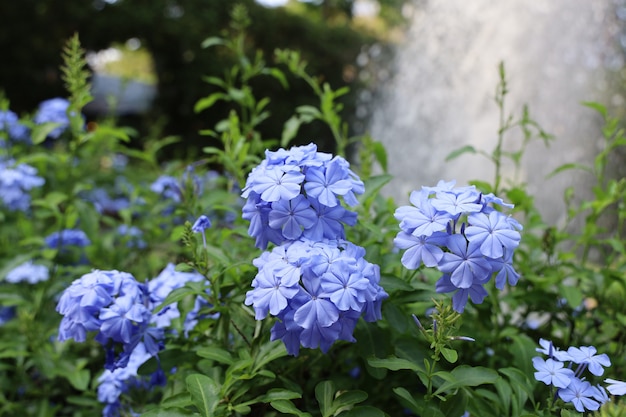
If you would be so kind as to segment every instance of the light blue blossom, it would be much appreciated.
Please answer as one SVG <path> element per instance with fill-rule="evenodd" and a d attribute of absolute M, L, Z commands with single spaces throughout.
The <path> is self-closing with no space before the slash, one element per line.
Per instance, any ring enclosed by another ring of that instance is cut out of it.
<path fill-rule="evenodd" d="M 54 249 L 59 249 L 66 246 L 86 247 L 92 243 L 87 236 L 82 230 L 76 229 L 65 229 L 61 231 L 54 232 L 45 238 L 46 247 Z"/>
<path fill-rule="evenodd" d="M 571 361 L 577 364 L 586 364 L 589 370 L 593 375 L 600 376 L 604 374 L 604 367 L 610 367 L 611 363 L 609 357 L 605 354 L 596 355 L 597 349 L 592 346 L 584 346 L 580 347 L 570 347 L 567 352 Z"/>
<path fill-rule="evenodd" d="M 593 411 L 598 410 L 601 404 L 593 398 L 597 395 L 596 390 L 589 382 L 581 380 L 577 378 L 572 378 L 570 384 L 565 388 L 558 390 L 558 395 L 563 401 L 572 403 L 577 411 L 582 413 L 586 410 L 590 410 Z"/>
<path fill-rule="evenodd" d="M 39 282 L 47 281 L 49 277 L 49 271 L 47 266 L 34 264 L 33 263 L 32 259 L 16 267 L 9 272 L 6 277 L 6 281 L 10 283 L 28 282 L 30 285 Z"/>
<path fill-rule="evenodd" d="M 610 385 L 606 386 L 606 390 L 612 395 L 619 396 L 625 395 L 626 393 L 626 382 L 621 381 L 613 379 L 607 378 L 604 382 Z"/>
<path fill-rule="evenodd" d="M 272 203 L 269 215 L 269 226 L 274 229 L 278 229 L 282 230 L 283 237 L 288 240 L 296 240 L 301 236 L 304 230 L 310 228 L 315 224 L 317 217 L 308 200 L 302 195 L 298 195 L 290 200 L 281 199 Z"/>
<path fill-rule="evenodd" d="M 243 218 L 251 222 L 248 233 L 256 239 L 256 246 L 264 250 L 269 243 L 280 244 L 285 241 L 298 239 L 301 235 L 314 240 L 329 238 L 344 238 L 343 224 L 353 225 L 356 220 L 356 214 L 341 207 L 341 199 L 350 206 L 358 203 L 354 194 L 361 194 L 364 190 L 363 182 L 349 169 L 349 164 L 345 159 L 317 151 L 316 145 L 310 144 L 305 146 L 293 147 L 288 150 L 266 151 L 266 158 L 250 172 L 241 195 L 248 200 L 243 209 Z"/>
<path fill-rule="evenodd" d="M 52 130 L 48 135 L 49 138 L 56 139 L 68 128 L 70 123 L 68 115 L 69 101 L 62 98 L 55 98 L 47 100 L 40 103 L 37 112 L 34 117 L 33 121 L 37 124 L 50 123 L 50 122 L 59 124 L 59 126 Z"/>
<path fill-rule="evenodd" d="M 536 380 L 543 382 L 547 385 L 552 385 L 561 388 L 566 388 L 574 377 L 574 373 L 570 368 L 565 368 L 563 363 L 549 358 L 546 360 L 540 357 L 534 357 L 532 360 L 534 368 L 537 370 L 534 374 Z"/>
<path fill-rule="evenodd" d="M 304 239 L 285 243 L 262 255 L 253 261 L 259 271 L 252 284 L 253 289 L 247 293 L 245 303 L 254 307 L 257 320 L 265 318 L 268 313 L 279 318 L 272 331 L 272 340 L 282 339 L 290 354 L 298 355 L 300 345 L 309 348 L 319 348 L 326 352 L 337 340 L 355 341 L 352 333 L 359 317 L 372 321 L 380 319 L 381 301 L 388 296 L 379 284 L 380 278 L 379 268 L 364 259 L 365 251 L 352 243 L 342 240 L 325 240 L 317 242 Z"/>
<path fill-rule="evenodd" d="M 28 135 L 28 128 L 19 122 L 18 116 L 13 112 L 9 110 L 0 111 L 0 131 L 3 131 L 7 133 L 9 139 L 13 141 L 19 141 L 24 142 L 29 140 Z"/>
<path fill-rule="evenodd" d="M 489 277 L 491 273 L 491 267 L 488 261 L 480 250 L 479 245 L 471 242 L 467 243 L 464 236 L 456 234 L 456 235 L 449 236 L 447 244 L 449 251 L 445 253 L 439 264 L 439 269 L 444 273 L 450 273 L 452 284 L 461 289 L 465 289 L 470 288 L 475 281 L 485 281 L 485 277 Z"/>
<path fill-rule="evenodd" d="M 201 233 L 202 235 L 203 241 L 203 245 L 205 248 L 207 247 L 206 240 L 205 230 L 211 227 L 211 222 L 209 218 L 205 215 L 201 215 L 194 223 L 192 226 L 191 230 L 195 233 Z"/>
<path fill-rule="evenodd" d="M 44 184 L 45 180 L 37 175 L 37 170 L 26 164 L 18 164 L 13 160 L 0 161 L 0 198 L 5 206 L 12 211 L 27 211 L 30 207 L 31 197 L 29 193 L 33 188 L 40 187 Z"/>
<path fill-rule="evenodd" d="M 446 182 L 440 180 L 436 187 L 424 187 L 419 191 L 413 191 L 410 195 L 411 205 L 398 207 L 393 215 L 399 222 L 400 231 L 394 240 L 395 247 L 406 252 L 402 253 L 401 264 L 408 269 L 418 269 L 423 264 L 428 267 L 436 267 L 444 274 L 437 284 L 436 292 L 453 293 L 453 306 L 458 313 L 464 310 L 468 297 L 474 302 L 481 303 L 487 293 L 480 286 L 488 283 L 495 274 L 495 284 L 497 289 L 503 289 L 507 282 L 511 285 L 515 285 L 520 277 L 513 267 L 514 249 L 519 245 L 521 225 L 490 205 L 495 204 L 504 207 L 513 207 L 491 194 L 483 195 L 474 186 L 456 187 L 454 181 Z"/>

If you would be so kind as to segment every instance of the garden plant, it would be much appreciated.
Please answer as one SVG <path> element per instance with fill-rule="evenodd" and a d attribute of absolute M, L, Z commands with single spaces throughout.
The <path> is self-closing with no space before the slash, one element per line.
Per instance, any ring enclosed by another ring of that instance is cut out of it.
<path fill-rule="evenodd" d="M 246 49 L 246 10 L 234 7 L 232 31 L 203 44 L 236 58 L 224 74 L 205 78 L 214 90 L 194 107 L 200 114 L 218 106 L 229 109 L 228 117 L 203 134 L 202 159 L 164 161 L 162 150 L 178 141 L 176 137 L 142 138 L 140 149 L 129 145 L 136 132 L 109 118 L 87 122 L 80 110 L 92 99 L 84 57 L 77 35 L 69 39 L 62 53 L 67 98 L 49 98 L 30 114 L 18 115 L 10 111 L 10 96 L 0 100 L 0 416 L 9 416 L 285 416 L 350 417 L 415 416 L 618 416 L 626 413 L 619 396 L 626 394 L 626 239 L 626 179 L 610 176 L 611 157 L 626 145 L 622 124 L 597 103 L 585 104 L 604 118 L 604 147 L 590 167 L 567 163 L 552 174 L 581 168 L 594 178 L 593 198 L 581 202 L 575 189 L 566 191 L 567 225 L 546 225 L 525 185 L 502 177 L 503 164 L 520 165 L 529 142 L 555 140 L 523 109 L 517 118 L 504 107 L 509 88 L 503 64 L 493 109 L 501 114 L 496 147 L 491 151 L 466 147 L 450 153 L 448 164 L 464 153 L 487 158 L 494 166 L 493 182 L 448 177 L 435 184 L 417 184 L 405 201 L 394 201 L 380 192 L 391 179 L 384 147 L 372 137 L 349 137 L 339 98 L 344 94 L 310 73 L 297 51 L 277 50 L 272 60 Z M 289 120 L 272 120 L 271 97 L 256 97 L 250 81 L 262 77 L 287 89 L 294 80 L 306 83 L 319 104 L 299 106 Z M 331 152 L 319 150 L 315 139 L 298 136 L 299 126 L 313 122 L 323 123 L 335 146 Z M 262 138 L 256 127 L 263 123 L 279 123 L 284 127 L 281 138 Z"/>

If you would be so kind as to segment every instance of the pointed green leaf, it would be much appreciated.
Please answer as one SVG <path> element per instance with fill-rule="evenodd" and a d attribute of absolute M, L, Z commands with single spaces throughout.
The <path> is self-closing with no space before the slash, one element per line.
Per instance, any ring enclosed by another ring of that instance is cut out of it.
<path fill-rule="evenodd" d="M 31 140 L 34 145 L 42 143 L 51 132 L 58 127 L 62 125 L 61 123 L 49 122 L 38 124 L 33 127 L 31 135 Z"/>
<path fill-rule="evenodd" d="M 202 42 L 201 45 L 202 48 L 206 48 L 217 45 L 223 45 L 227 42 L 223 39 L 218 37 L 209 37 Z"/>
<path fill-rule="evenodd" d="M 396 357 L 389 357 L 384 359 L 376 358 L 369 358 L 367 363 L 371 366 L 375 368 L 385 368 L 394 371 L 400 370 L 402 369 L 418 371 L 423 371 L 422 367 L 408 360 Z"/>
<path fill-rule="evenodd" d="M 435 395 L 462 387 L 471 387 L 486 384 L 493 384 L 499 377 L 496 371 L 483 367 L 474 367 L 462 365 L 454 369 L 451 373 L 455 380 L 453 381 L 446 382 L 439 387 L 435 393 Z"/>
<path fill-rule="evenodd" d="M 458 359 L 458 354 L 456 350 L 447 348 L 443 348 L 442 347 L 441 352 L 444 357 L 448 362 L 453 364 L 454 362 L 455 364 Z"/>
<path fill-rule="evenodd" d="M 210 95 L 197 101 L 194 107 L 194 112 L 197 113 L 201 112 L 201 111 L 211 107 L 216 102 L 221 99 L 222 100 L 230 101 L 230 97 L 223 93 L 219 92 Z"/>
<path fill-rule="evenodd" d="M 323 381 L 317 384 L 315 388 L 315 396 L 319 404 L 320 410 L 322 414 L 322 417 L 330 417 L 332 414 L 332 406 L 333 398 L 335 391 L 334 385 L 332 381 L 326 380 L 328 381 Z"/>
<path fill-rule="evenodd" d="M 214 380 L 204 375 L 198 374 L 191 374 L 186 379 L 187 388 L 191 395 L 193 403 L 199 410 L 203 417 L 214 417 L 214 412 L 219 402 L 219 386 Z"/>
<path fill-rule="evenodd" d="M 446 156 L 445 161 L 447 162 L 452 160 L 466 153 L 476 154 L 477 150 L 472 146 L 471 145 L 467 145 L 467 146 L 462 147 L 453 151 Z"/>
<path fill-rule="evenodd" d="M 311 414 L 300 411 L 291 401 L 287 400 L 279 400 L 275 401 L 272 401 L 270 404 L 273 408 L 282 413 L 293 415 L 300 417 L 311 417 Z"/>
<path fill-rule="evenodd" d="M 227 351 L 214 346 L 210 346 L 197 349 L 196 354 L 201 357 L 213 360 L 217 362 L 223 363 L 227 365 L 231 365 L 234 361 L 232 355 Z"/>
<path fill-rule="evenodd" d="M 339 414 L 339 417 L 385 417 L 388 415 L 381 410 L 377 408 L 369 406 L 357 406 L 350 410 Z"/>
<path fill-rule="evenodd" d="M 382 175 L 373 176 L 369 178 L 364 181 L 365 188 L 365 192 L 360 196 L 360 201 L 365 201 L 369 200 L 372 196 L 376 195 L 383 187 L 393 179 L 393 176 L 388 174 L 380 174 Z"/>

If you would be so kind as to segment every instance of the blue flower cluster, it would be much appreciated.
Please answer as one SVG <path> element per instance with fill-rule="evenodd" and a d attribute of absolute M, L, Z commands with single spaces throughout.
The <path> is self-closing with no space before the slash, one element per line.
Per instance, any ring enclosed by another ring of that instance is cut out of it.
<path fill-rule="evenodd" d="M 381 303 L 388 295 L 380 285 L 379 267 L 366 261 L 364 249 L 345 240 L 324 240 L 316 241 L 303 238 L 295 241 L 290 241 L 265 252 L 252 263 L 259 269 L 252 283 L 253 290 L 247 292 L 245 304 L 254 306 L 256 320 L 263 320 L 268 313 L 280 319 L 271 330 L 271 340 L 283 340 L 289 354 L 298 356 L 300 345 L 309 348 L 319 348 L 326 353 L 336 340 L 355 342 L 353 331 L 361 314 L 365 320 L 371 322 L 381 319 Z"/>
<path fill-rule="evenodd" d="M 40 103 L 37 112 L 34 117 L 34 122 L 37 124 L 50 123 L 50 122 L 59 124 L 59 126 L 52 130 L 48 135 L 49 138 L 56 139 L 69 127 L 70 121 L 67 112 L 70 104 L 68 100 L 61 98 L 54 98 L 52 99 L 46 100 Z"/>
<path fill-rule="evenodd" d="M 198 282 L 205 279 L 201 274 L 176 272 L 173 264 L 169 264 L 157 277 L 144 284 L 140 283 L 130 274 L 124 272 L 95 270 L 74 281 L 63 293 L 59 300 L 56 310 L 63 315 L 58 336 L 60 341 L 71 339 L 80 342 L 85 342 L 88 333 L 95 332 L 95 340 L 102 344 L 106 352 L 105 371 L 99 380 L 101 384 L 98 390 L 98 399 L 106 404 L 103 414 L 106 417 L 118 416 L 121 405 L 120 396 L 131 387 L 146 383 L 137 376 L 137 369 L 150 358 L 156 356 L 163 347 L 165 331 L 180 314 L 177 303 L 161 306 L 166 298 L 173 290 L 181 287 L 190 281 Z M 152 384 L 163 381 L 164 373 L 160 370 L 152 376 Z M 198 311 L 194 310 L 188 316 L 186 321 L 196 324 Z M 193 326 L 185 322 L 184 327 L 188 332 Z M 161 309 L 156 313 L 154 312 L 157 307 Z"/>
<path fill-rule="evenodd" d="M 30 284 L 35 284 L 39 282 L 47 281 L 49 278 L 49 270 L 47 266 L 39 264 L 34 264 L 32 260 L 21 264 L 8 272 L 5 281 L 11 283 L 27 282 Z"/>
<path fill-rule="evenodd" d="M 355 195 L 364 193 L 364 183 L 349 169 L 349 163 L 343 158 L 318 152 L 315 143 L 286 150 L 266 151 L 266 157 L 249 175 L 241 196 L 248 199 L 243 209 L 243 218 L 250 221 L 249 235 L 255 238 L 257 247 L 265 250 L 270 242 L 280 246 L 265 252 L 253 262 L 259 271 L 252 283 L 253 290 L 247 292 L 245 303 L 254 307 L 256 320 L 262 320 L 269 314 L 278 318 L 271 331 L 272 340 L 282 340 L 289 354 L 297 356 L 301 346 L 308 348 L 319 348 L 326 353 L 336 340 L 354 341 L 353 332 L 359 317 L 372 322 L 381 318 L 381 303 L 388 295 L 379 284 L 380 278 L 379 267 L 366 261 L 364 249 L 345 240 L 344 224 L 352 225 L 356 223 L 356 213 L 346 210 L 340 202 L 355 206 L 358 202 Z"/>
<path fill-rule="evenodd" d="M 474 303 L 481 303 L 487 295 L 484 285 L 495 275 L 496 288 L 503 289 L 507 281 L 511 285 L 516 285 L 519 275 L 512 266 L 513 254 L 521 239 L 520 232 L 522 226 L 514 219 L 497 210 L 493 205 L 504 207 L 514 207 L 491 194 L 486 195 L 479 192 L 474 186 L 454 187 L 455 181 L 447 182 L 440 181 L 436 187 L 424 187 L 419 191 L 412 192 L 410 196 L 411 206 L 401 206 L 393 214 L 400 223 L 400 231 L 394 240 L 395 247 L 405 251 L 401 259 L 402 264 L 409 269 L 417 269 L 423 264 L 428 267 L 437 267 L 443 274 L 436 284 L 436 291 L 442 293 L 453 292 L 453 309 L 462 314 L 469 296 Z"/>
<path fill-rule="evenodd" d="M 16 142 L 28 141 L 29 137 L 29 132 L 27 127 L 19 122 L 18 115 L 9 110 L 0 111 L 0 133 L 5 131 L 9 140 Z M 6 144 L 3 140 L 2 135 L 0 135 L 0 147 L 6 147 Z"/>
<path fill-rule="evenodd" d="M 565 352 L 554 347 L 552 342 L 544 339 L 540 339 L 540 348 L 536 348 L 536 351 L 548 356 L 548 360 L 538 356 L 532 359 L 533 365 L 536 371 L 534 375 L 536 380 L 557 388 L 557 396 L 565 402 L 572 403 L 577 411 L 582 413 L 586 410 L 596 411 L 609 399 L 606 391 L 613 395 L 626 395 L 626 382 L 610 379 L 604 380 L 609 385 L 605 388 L 600 385 L 593 385 L 582 375 L 587 369 L 593 376 L 603 376 L 604 368 L 612 366 L 609 357 L 605 354 L 597 354 L 597 350 L 594 346 L 569 347 Z"/>
<path fill-rule="evenodd" d="M 52 233 L 45 238 L 45 242 L 48 248 L 56 249 L 60 249 L 66 246 L 86 247 L 90 245 L 91 241 L 83 231 L 78 229 L 65 229 L 60 231 Z"/>
<path fill-rule="evenodd" d="M 29 165 L 22 163 L 18 164 L 13 160 L 0 161 L 0 197 L 4 205 L 11 211 L 26 211 L 30 208 L 31 198 L 29 191 L 36 187 L 40 187 L 44 184 L 45 180 L 37 175 L 37 170 Z"/>
<path fill-rule="evenodd" d="M 266 157 L 249 175 L 241 196 L 248 200 L 243 208 L 243 218 L 250 221 L 249 235 L 255 238 L 257 248 L 265 249 L 269 242 L 279 245 L 286 241 L 298 240 L 301 236 L 315 241 L 326 239 L 341 239 L 345 237 L 344 224 L 353 226 L 356 222 L 356 213 L 346 210 L 341 204 L 339 197 L 351 207 L 358 203 L 355 194 L 364 193 L 364 183 L 349 169 L 349 164 L 344 158 L 326 153 L 318 152 L 315 143 L 304 146 L 294 147 L 289 150 L 266 151 Z"/>

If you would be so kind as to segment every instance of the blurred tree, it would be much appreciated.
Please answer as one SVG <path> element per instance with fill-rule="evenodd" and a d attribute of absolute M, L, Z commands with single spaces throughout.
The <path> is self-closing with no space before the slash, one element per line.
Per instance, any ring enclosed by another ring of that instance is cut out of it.
<path fill-rule="evenodd" d="M 153 112 L 147 116 L 153 126 L 155 118 L 164 118 L 167 133 L 182 134 L 189 143 L 198 138 L 197 131 L 211 126 L 222 114 L 193 114 L 193 106 L 196 100 L 210 93 L 210 86 L 201 81 L 204 74 L 220 75 L 229 58 L 220 53 L 219 48 L 201 49 L 201 41 L 210 36 L 218 36 L 228 26 L 233 0 L 65 0 L 61 3 L 50 0 L 23 0 L 19 2 L 0 2 L 0 49 L 3 59 L 0 69 L 0 86 L 11 101 L 11 108 L 19 112 L 32 111 L 41 100 L 64 94 L 59 75 L 60 53 L 63 42 L 75 32 L 79 33 L 83 47 L 95 51 L 109 47 L 112 43 L 137 38 L 153 54 L 158 80 L 158 100 Z M 313 74 L 321 76 L 336 88 L 356 82 L 354 62 L 363 45 L 377 41 L 372 36 L 354 29 L 350 24 L 353 0 L 326 0 L 316 3 L 307 3 L 303 13 L 290 8 L 266 8 L 251 0 L 237 0 L 248 7 L 251 20 L 249 48 L 263 50 L 269 62 L 275 48 L 292 48 L 301 50 Z M 255 86 L 260 94 L 274 97 L 272 112 L 284 118 L 309 95 L 304 86 L 293 81 L 289 91 L 285 91 L 273 79 Z M 346 112 L 352 111 L 356 88 L 352 88 L 353 93 L 345 97 Z M 269 136 L 278 136 L 277 126 L 267 123 Z M 395 4 L 406 0 L 380 0 L 381 3 Z M 310 135 L 313 140 L 318 133 L 313 126 Z"/>

